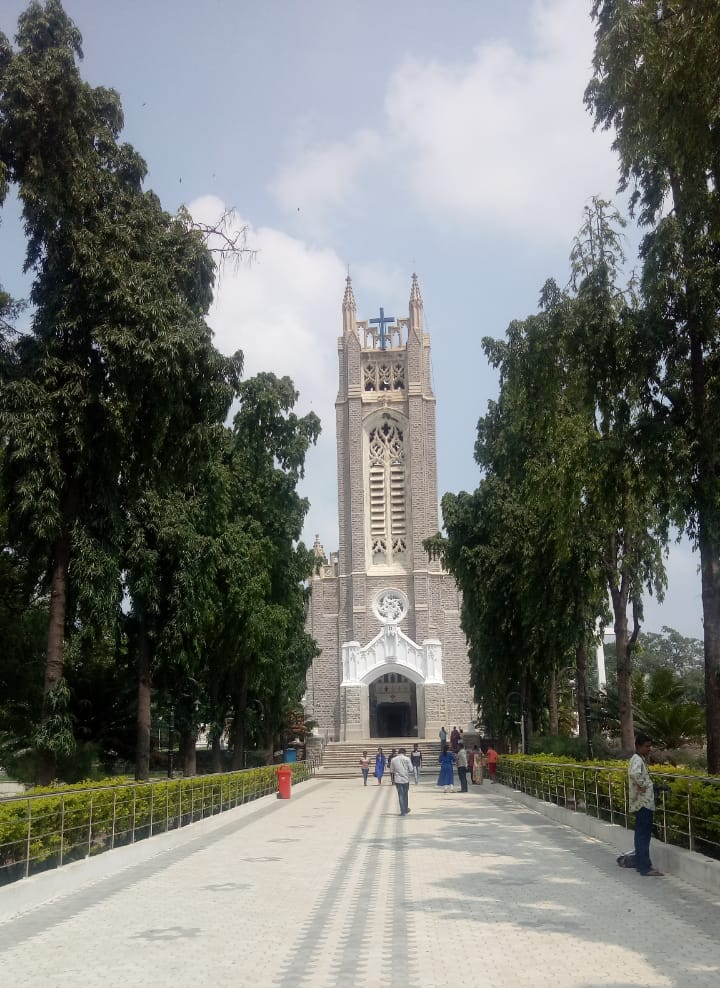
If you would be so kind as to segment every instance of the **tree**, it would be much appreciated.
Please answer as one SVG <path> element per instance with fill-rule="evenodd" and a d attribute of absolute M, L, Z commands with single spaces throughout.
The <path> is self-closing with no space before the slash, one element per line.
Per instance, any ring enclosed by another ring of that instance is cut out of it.
<path fill-rule="evenodd" d="M 15 52 L 2 38 L 3 69 L 0 102 L 0 144 L 2 163 L 21 200 L 28 239 L 26 267 L 34 272 L 32 334 L 17 341 L 0 405 L 0 418 L 7 440 L 7 480 L 14 537 L 25 546 L 29 558 L 46 557 L 51 589 L 44 689 L 46 714 L 63 676 L 65 638 L 78 616 L 85 628 L 106 632 L 106 622 L 115 620 L 128 526 L 143 515 L 143 499 L 153 500 L 157 478 L 165 473 L 176 479 L 178 458 L 189 451 L 177 438 L 225 417 L 232 395 L 238 367 L 215 352 L 204 318 L 212 297 L 214 265 L 201 232 L 164 212 L 155 196 L 142 190 L 146 164 L 129 145 L 118 143 L 123 121 L 118 94 L 83 83 L 76 64 L 82 56 L 80 35 L 57 0 L 32 4 L 20 19 Z M 147 720 L 139 734 L 150 732 L 145 668 L 140 671 L 139 717 Z M 55 770 L 51 748 L 41 772 L 46 782 Z"/>
<path fill-rule="evenodd" d="M 305 633 L 305 584 L 312 572 L 313 556 L 299 540 L 309 503 L 297 493 L 308 447 L 316 442 L 321 428 L 314 412 L 299 418 L 293 410 L 298 397 L 291 380 L 263 372 L 240 386 L 240 408 L 233 421 L 230 467 L 232 480 L 230 518 L 252 541 L 256 560 L 259 555 L 262 562 L 254 567 L 247 585 L 261 590 L 249 597 L 243 584 L 234 585 L 232 605 L 224 615 L 234 636 L 230 680 L 234 714 L 234 759 L 238 768 L 244 751 L 246 709 L 253 692 L 263 706 L 268 736 L 278 729 L 287 708 L 296 706 L 302 694 L 306 669 L 317 652 L 315 644 Z"/>
<path fill-rule="evenodd" d="M 680 678 L 686 695 L 689 700 L 704 708 L 704 651 L 702 641 L 685 637 L 672 628 L 663 627 L 661 633 L 641 632 L 634 647 L 633 656 L 633 667 L 635 672 L 644 677 L 653 675 L 656 670 L 669 670 Z M 614 642 L 610 642 L 605 647 L 609 690 L 615 690 L 615 676 L 616 654 Z"/>
<path fill-rule="evenodd" d="M 571 252 L 572 286 L 577 292 L 572 304 L 564 308 L 566 350 L 582 394 L 582 401 L 593 427 L 587 452 L 590 469 L 583 495 L 584 507 L 602 541 L 601 559 L 612 604 L 617 662 L 617 686 L 622 745 L 628 751 L 633 750 L 632 653 L 639 632 L 642 615 L 642 594 L 646 590 L 662 598 L 665 585 L 663 550 L 667 542 L 667 520 L 658 506 L 661 499 L 661 476 L 648 471 L 641 427 L 642 397 L 648 370 L 641 352 L 637 352 L 636 326 L 643 316 L 632 283 L 624 290 L 619 283 L 619 269 L 625 259 L 621 240 L 622 218 L 608 202 L 595 197 L 585 209 L 585 220 Z M 632 631 L 628 626 L 628 608 L 632 615 Z"/>
<path fill-rule="evenodd" d="M 718 493 L 720 454 L 716 428 L 707 425 L 720 421 L 720 279 L 718 230 L 720 226 L 720 155 L 718 151 L 717 109 L 720 93 L 715 61 L 720 41 L 720 8 L 714 4 L 666 0 L 595 0 L 592 11 L 597 27 L 593 77 L 586 91 L 586 103 L 595 115 L 596 126 L 613 129 L 620 162 L 620 189 L 632 188 L 631 204 L 641 224 L 652 228 L 642 243 L 643 270 L 642 287 L 649 314 L 637 342 L 654 356 L 654 368 L 647 380 L 646 400 L 654 431 L 655 459 L 667 463 L 674 483 L 669 507 L 699 550 L 704 621 L 706 714 L 709 772 L 720 773 L 720 499 Z"/>
<path fill-rule="evenodd" d="M 618 677 L 623 746 L 633 748 L 631 657 L 640 622 L 642 595 L 647 588 L 661 595 L 664 582 L 662 554 L 667 524 L 657 507 L 656 490 L 645 473 L 638 428 L 644 370 L 632 351 L 636 301 L 617 286 L 621 256 L 617 214 L 603 201 L 595 198 L 586 209 L 585 221 L 572 250 L 571 290 L 561 291 L 553 281 L 543 286 L 540 313 L 509 325 L 505 341 L 483 340 L 489 359 L 500 372 L 500 396 L 479 423 L 475 457 L 485 473 L 474 499 L 445 495 L 442 512 L 449 537 L 434 544 L 458 580 L 465 598 L 464 627 L 471 642 L 475 683 L 487 683 L 493 695 L 492 706 L 502 707 L 502 689 L 519 690 L 526 710 L 539 717 L 538 702 L 528 684 L 548 698 L 553 723 L 556 673 L 575 660 L 579 723 L 584 730 L 587 695 L 587 653 L 594 636 L 596 616 L 604 613 L 608 590 L 612 603 L 618 653 Z M 478 697 L 489 710 L 484 684 Z M 628 608 L 633 612 L 633 631 L 628 631 Z"/>
<path fill-rule="evenodd" d="M 428 544 L 441 553 L 463 592 L 463 626 L 469 640 L 475 690 L 487 727 L 498 732 L 506 716 L 508 694 L 518 692 L 529 727 L 543 719 L 557 672 L 578 656 L 580 660 L 602 599 L 602 581 L 592 563 L 591 543 L 579 509 L 581 488 L 571 498 L 570 489 L 582 476 L 586 426 L 574 409 L 558 334 L 559 322 L 552 314 L 564 301 L 553 283 L 543 290 L 543 309 L 538 315 L 510 324 L 505 341 L 484 340 L 484 348 L 501 375 L 500 395 L 479 423 L 475 455 L 485 474 L 475 494 L 445 495 L 442 504 L 447 539 Z"/>
<path fill-rule="evenodd" d="M 42 702 L 43 647 L 47 629 L 47 601 L 39 592 L 27 561 L 9 544 L 7 536 L 7 514 L 0 486 L 0 641 L 3 645 L 0 649 L 0 764 L 7 766 L 18 752 L 28 749 L 33 744 L 35 726 L 39 718 Z M 2 474 L 4 457 L 0 448 L 0 475 Z"/>
<path fill-rule="evenodd" d="M 640 729 L 648 734 L 656 745 L 670 749 L 676 749 L 690 742 L 702 742 L 704 731 L 704 718 L 701 706 L 689 699 L 684 682 L 672 669 L 659 667 L 646 675 L 636 671 L 634 685 L 636 718 Z"/>

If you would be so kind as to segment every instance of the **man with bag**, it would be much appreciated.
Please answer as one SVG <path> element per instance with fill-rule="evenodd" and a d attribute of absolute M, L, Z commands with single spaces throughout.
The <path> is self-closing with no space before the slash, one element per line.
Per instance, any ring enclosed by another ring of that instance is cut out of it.
<path fill-rule="evenodd" d="M 636 813 L 634 842 L 635 854 L 635 868 L 643 877 L 661 877 L 663 873 L 654 868 L 651 863 L 649 849 L 652 831 L 655 802 L 653 783 L 646 763 L 651 747 L 651 740 L 646 734 L 637 734 L 635 742 L 636 753 L 630 759 L 628 767 L 629 791 L 629 810 Z"/>

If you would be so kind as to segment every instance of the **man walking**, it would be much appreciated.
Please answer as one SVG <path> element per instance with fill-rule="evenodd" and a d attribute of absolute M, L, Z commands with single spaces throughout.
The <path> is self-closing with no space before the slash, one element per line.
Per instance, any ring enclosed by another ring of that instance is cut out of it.
<path fill-rule="evenodd" d="M 413 774 L 413 768 L 411 760 L 407 755 L 404 747 L 401 747 L 393 759 L 393 768 L 395 780 L 395 786 L 397 790 L 400 808 L 400 815 L 407 815 L 410 811 L 408 803 L 409 795 L 409 787 L 410 779 Z"/>
<path fill-rule="evenodd" d="M 628 768 L 629 788 L 629 810 L 636 813 L 634 834 L 635 868 L 644 877 L 659 877 L 663 874 L 652 866 L 649 850 L 655 806 L 654 789 L 646 762 L 651 748 L 651 740 L 646 734 L 637 734 L 635 741 L 636 752 L 630 759 Z"/>
<path fill-rule="evenodd" d="M 468 792 L 467 776 L 468 770 L 468 755 L 463 741 L 458 741 L 457 763 L 458 777 L 459 777 L 461 792 Z"/>

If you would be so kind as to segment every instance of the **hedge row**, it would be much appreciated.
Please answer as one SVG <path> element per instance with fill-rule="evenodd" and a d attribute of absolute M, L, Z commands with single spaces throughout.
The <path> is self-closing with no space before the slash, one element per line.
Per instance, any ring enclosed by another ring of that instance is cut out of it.
<path fill-rule="evenodd" d="M 0 885 L 19 878 L 188 824 L 276 791 L 277 787 L 277 765 L 237 772 L 183 779 L 141 783 L 115 778 L 85 783 L 80 786 L 58 786 L 32 790 L 24 796 L 0 802 Z M 294 784 L 308 778 L 311 772 L 305 762 L 289 764 Z"/>
<path fill-rule="evenodd" d="M 615 823 L 630 827 L 634 827 L 634 819 L 628 808 L 627 761 L 596 761 L 579 764 L 570 759 L 554 756 L 509 756 L 500 756 L 498 766 L 498 780 L 542 799 Z M 655 822 L 660 838 L 668 843 L 698 851 L 720 860 L 720 777 L 690 775 L 681 767 L 663 766 L 649 769 L 657 788 Z"/>

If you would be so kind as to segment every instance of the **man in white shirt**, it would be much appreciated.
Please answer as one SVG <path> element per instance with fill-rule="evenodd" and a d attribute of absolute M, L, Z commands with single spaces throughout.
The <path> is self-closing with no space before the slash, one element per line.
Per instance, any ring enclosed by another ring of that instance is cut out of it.
<path fill-rule="evenodd" d="M 402 746 L 393 759 L 393 767 L 395 786 L 397 790 L 401 815 L 407 815 L 410 811 L 408 804 L 410 779 L 413 774 L 412 762 L 406 753 L 406 749 Z"/>
<path fill-rule="evenodd" d="M 651 740 L 646 734 L 638 734 L 635 741 L 636 752 L 630 759 L 628 768 L 629 790 L 629 810 L 636 813 L 634 841 L 636 870 L 643 876 L 659 877 L 663 874 L 652 866 L 649 850 L 655 806 L 654 789 L 646 761 L 651 750 Z"/>

